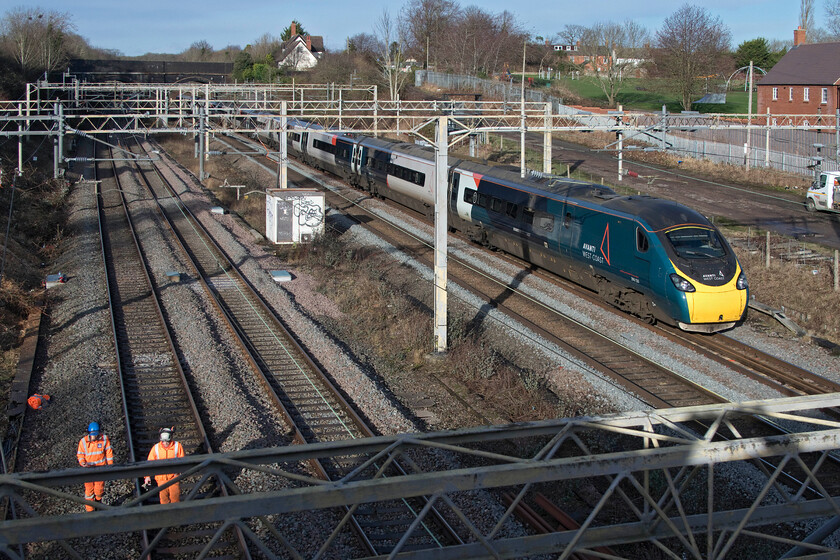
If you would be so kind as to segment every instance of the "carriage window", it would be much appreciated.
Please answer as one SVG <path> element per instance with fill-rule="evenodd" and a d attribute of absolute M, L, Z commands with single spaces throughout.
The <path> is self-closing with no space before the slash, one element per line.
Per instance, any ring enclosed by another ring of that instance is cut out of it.
<path fill-rule="evenodd" d="M 534 211 L 528 208 L 524 208 L 523 211 L 523 220 L 526 224 L 531 225 L 534 223 Z"/>
<path fill-rule="evenodd" d="M 515 203 L 508 202 L 507 205 L 506 209 L 506 213 L 509 217 L 514 218 L 517 213 L 518 207 Z"/>
<path fill-rule="evenodd" d="M 481 207 L 486 208 L 488 207 L 488 197 L 487 195 L 482 193 L 478 193 L 478 200 L 477 205 Z"/>
<path fill-rule="evenodd" d="M 491 208 L 493 211 L 501 213 L 503 205 L 503 201 L 497 198 L 493 197 L 491 199 Z"/>
<path fill-rule="evenodd" d="M 642 228 L 638 227 L 636 229 L 637 237 L 636 235 L 637 250 L 642 253 L 648 252 L 649 246 L 649 241 Z"/>
<path fill-rule="evenodd" d="M 567 212 L 564 217 L 564 221 L 563 224 L 565 228 L 569 228 L 571 224 L 571 213 Z"/>
<path fill-rule="evenodd" d="M 334 155 L 336 152 L 336 146 L 319 140 L 313 140 L 313 147 L 320 150 Z"/>

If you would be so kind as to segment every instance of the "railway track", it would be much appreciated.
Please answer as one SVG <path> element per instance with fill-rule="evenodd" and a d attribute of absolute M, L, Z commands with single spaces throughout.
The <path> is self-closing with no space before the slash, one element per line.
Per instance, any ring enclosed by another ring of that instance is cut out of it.
<path fill-rule="evenodd" d="M 723 397 L 653 362 L 596 331 L 518 291 L 514 281 L 507 285 L 449 254 L 449 280 L 476 294 L 492 308 L 498 309 L 623 387 L 654 408 L 676 407 L 729 401 Z M 674 342 L 693 349 L 727 367 L 735 369 L 785 394 L 793 395 L 840 391 L 840 386 L 819 376 L 720 335 L 702 336 L 671 329 L 654 327 L 628 316 L 641 327 L 650 328 Z M 357 222 L 427 266 L 433 267 L 433 254 L 429 244 L 385 219 L 369 220 L 371 213 L 360 205 L 368 196 L 348 186 L 339 187 L 331 186 L 326 189 L 328 204 Z M 578 287 L 535 270 L 521 260 L 505 255 L 499 255 L 521 267 L 524 274 L 537 273 L 609 311 L 613 310 Z M 758 419 L 740 422 L 736 430 L 757 436 L 783 434 L 787 431 L 781 426 Z M 781 478 L 795 485 L 808 487 L 806 474 L 795 466 L 785 470 Z M 730 435 L 727 427 L 717 431 L 716 439 L 728 439 Z M 832 457 L 828 457 L 831 468 L 840 473 L 840 464 Z M 695 427 L 702 433 L 710 426 L 699 425 Z M 764 463 L 765 467 L 776 467 L 770 463 Z M 819 492 L 814 488 L 808 488 L 808 492 Z"/>
<path fill-rule="evenodd" d="M 475 294 L 486 303 L 479 312 L 482 320 L 486 320 L 491 309 L 501 311 L 574 358 L 654 408 L 678 407 L 727 402 L 723 397 L 650 360 L 569 316 L 547 306 L 517 289 L 516 282 L 495 277 L 450 254 L 448 260 L 448 280 Z M 385 219 L 369 220 L 371 213 L 361 203 L 368 195 L 346 186 L 326 189 L 328 205 L 352 218 L 428 267 L 433 268 L 434 261 L 433 248 L 427 243 Z M 250 151 L 257 146 L 247 145 Z M 529 269 L 522 273 L 534 272 Z"/>
<path fill-rule="evenodd" d="M 299 443 L 370 437 L 373 432 L 355 411 L 263 300 L 176 193 L 157 167 L 138 167 L 139 176 L 157 203 L 162 216 L 175 235 L 180 246 L 193 264 L 195 274 L 229 324 L 243 351 L 249 358 L 273 403 L 294 429 L 294 440 Z M 389 554 L 397 550 L 438 548 L 463 542 L 437 508 L 432 507 L 422 522 L 417 523 L 419 511 L 429 507 L 425 497 L 409 501 L 359 506 L 347 512 L 350 524 L 369 553 L 375 555 Z M 344 477 L 365 462 L 365 456 L 354 460 L 322 461 L 311 466 L 322 478 L 334 480 Z M 399 476 L 405 472 L 396 460 L 384 468 L 384 476 Z M 418 527 L 404 541 L 400 540 L 414 524 Z M 383 465 L 371 464 L 365 468 L 378 469 Z"/>
<path fill-rule="evenodd" d="M 97 196 L 103 257 L 105 264 L 117 364 L 123 391 L 124 415 L 127 424 L 129 461 L 144 461 L 149 450 L 158 440 L 158 430 L 164 426 L 176 426 L 177 439 L 184 447 L 185 453 L 211 453 L 212 450 L 183 372 L 137 237 L 131 220 L 128 201 L 115 162 L 111 161 L 109 166 L 98 170 L 102 181 Z M 143 533 L 144 558 L 148 553 L 156 558 L 176 557 L 201 551 L 208 541 L 208 527 L 187 526 L 182 528 Z M 238 529 L 223 531 L 221 538 L 206 546 L 214 556 L 250 558 L 241 535 Z M 224 491 L 219 484 L 197 486 L 197 480 L 188 477 L 182 482 L 184 494 L 197 493 L 196 499 Z M 135 480 L 135 490 L 140 500 L 140 488 Z"/>

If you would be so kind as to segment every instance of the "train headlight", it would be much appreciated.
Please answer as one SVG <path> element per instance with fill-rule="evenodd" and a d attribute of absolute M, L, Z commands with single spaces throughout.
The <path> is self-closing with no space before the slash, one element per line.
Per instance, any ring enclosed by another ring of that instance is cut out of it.
<path fill-rule="evenodd" d="M 695 292 L 695 287 L 687 280 L 678 274 L 674 273 L 670 274 L 670 279 L 678 290 L 684 292 Z"/>
<path fill-rule="evenodd" d="M 748 284 L 746 276 L 743 272 L 741 272 L 736 283 L 736 285 L 737 289 L 741 290 L 745 290 L 748 288 Z"/>

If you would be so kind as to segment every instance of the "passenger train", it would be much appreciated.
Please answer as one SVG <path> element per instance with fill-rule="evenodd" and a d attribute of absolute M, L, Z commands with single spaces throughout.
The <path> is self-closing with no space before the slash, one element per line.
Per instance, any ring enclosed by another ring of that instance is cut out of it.
<path fill-rule="evenodd" d="M 562 177 L 534 175 L 521 179 L 519 171 L 450 156 L 448 163 L 448 224 L 482 245 L 498 248 L 597 292 L 606 301 L 649 322 L 662 321 L 688 331 L 711 333 L 731 328 L 744 317 L 749 297 L 747 279 L 731 247 L 713 224 L 700 213 L 678 203 L 648 196 L 622 196 L 605 186 Z M 303 162 L 342 177 L 356 187 L 434 216 L 435 153 L 430 147 L 354 134 L 337 133 L 305 121 L 288 121 L 288 152 Z M 275 117 L 261 117 L 265 126 L 261 134 L 278 141 Z"/>

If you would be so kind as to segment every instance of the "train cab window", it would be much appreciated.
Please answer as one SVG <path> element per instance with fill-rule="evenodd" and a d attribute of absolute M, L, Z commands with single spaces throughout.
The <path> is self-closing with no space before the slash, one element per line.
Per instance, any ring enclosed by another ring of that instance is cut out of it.
<path fill-rule="evenodd" d="M 531 225 L 533 225 L 534 221 L 534 211 L 528 208 L 523 208 L 523 220 L 526 224 Z"/>
<path fill-rule="evenodd" d="M 716 231 L 710 229 L 695 227 L 685 227 L 669 231 L 666 235 L 677 255 L 685 259 L 720 259 L 726 255 L 726 250 L 724 245 Z"/>
<path fill-rule="evenodd" d="M 649 248 L 649 241 L 642 228 L 638 227 L 636 229 L 636 241 L 637 251 L 641 253 L 647 252 Z"/>
<path fill-rule="evenodd" d="M 463 201 L 469 204 L 474 204 L 476 200 L 477 190 L 469 188 L 464 188 Z"/>

